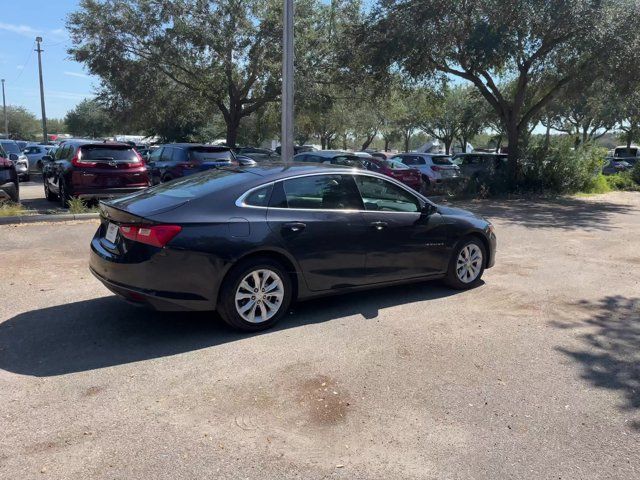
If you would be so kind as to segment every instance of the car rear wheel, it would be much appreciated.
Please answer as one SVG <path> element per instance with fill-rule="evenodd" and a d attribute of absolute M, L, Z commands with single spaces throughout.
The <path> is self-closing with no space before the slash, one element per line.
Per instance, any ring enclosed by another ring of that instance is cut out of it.
<path fill-rule="evenodd" d="M 468 237 L 460 241 L 450 260 L 447 274 L 445 281 L 450 287 L 462 290 L 477 287 L 481 282 L 481 278 L 485 268 L 487 255 L 486 250 L 481 240 L 473 237 Z"/>
<path fill-rule="evenodd" d="M 279 262 L 268 258 L 257 258 L 243 262 L 232 269 L 225 279 L 220 291 L 218 309 L 220 315 L 225 322 L 235 328 L 247 331 L 257 331 L 266 329 L 274 325 L 288 310 L 292 297 L 292 284 L 290 276 Z"/>
<path fill-rule="evenodd" d="M 67 189 L 67 187 L 64 181 L 65 180 L 60 179 L 59 182 L 59 193 L 58 195 L 60 202 L 62 208 L 68 208 L 69 204 L 68 202 L 69 200 L 69 195 Z"/>
<path fill-rule="evenodd" d="M 13 188 L 6 188 L 5 191 L 9 197 L 11 201 L 15 203 L 19 203 L 20 198 L 19 197 L 19 185 L 18 183 L 14 183 L 12 187 Z"/>
<path fill-rule="evenodd" d="M 56 195 L 50 191 L 49 185 L 46 179 L 45 178 L 44 184 L 44 188 L 45 198 L 49 201 L 54 201 L 58 199 L 57 195 Z"/>

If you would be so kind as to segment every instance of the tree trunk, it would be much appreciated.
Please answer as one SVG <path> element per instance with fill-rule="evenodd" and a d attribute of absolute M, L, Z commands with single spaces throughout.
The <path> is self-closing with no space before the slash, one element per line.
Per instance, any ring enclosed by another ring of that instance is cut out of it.
<path fill-rule="evenodd" d="M 404 135 L 404 150 L 405 152 L 409 152 L 409 147 L 410 143 L 411 133 L 407 131 Z"/>
<path fill-rule="evenodd" d="M 347 150 L 347 135 L 345 134 L 343 135 L 342 136 L 342 146 L 343 150 Z"/>
<path fill-rule="evenodd" d="M 321 148 L 322 150 L 326 150 L 327 146 L 327 140 L 326 136 L 322 135 L 320 136 Z"/>
<path fill-rule="evenodd" d="M 234 148 L 236 145 L 237 138 L 241 117 L 234 112 L 227 118 L 225 118 L 226 128 L 226 142 L 227 146 Z"/>
<path fill-rule="evenodd" d="M 389 148 L 389 143 L 390 143 L 388 138 L 384 138 L 384 151 L 387 152 L 388 152 Z"/>
<path fill-rule="evenodd" d="M 515 119 L 507 122 L 508 155 L 508 177 L 511 189 L 515 188 L 517 181 L 517 171 L 520 152 L 520 132 Z"/>
<path fill-rule="evenodd" d="M 361 151 L 362 150 L 363 151 L 367 149 L 370 145 L 372 142 L 374 138 L 375 137 L 370 135 L 366 137 L 365 141 L 362 145 Z"/>
<path fill-rule="evenodd" d="M 545 137 L 544 144 L 544 149 L 546 152 L 549 148 L 550 144 L 550 131 L 551 129 L 550 124 L 551 123 L 547 122 L 546 127 Z"/>
<path fill-rule="evenodd" d="M 445 146 L 445 152 L 446 154 L 450 154 L 451 150 L 451 146 L 453 141 L 452 139 L 446 139 L 444 140 Z"/>

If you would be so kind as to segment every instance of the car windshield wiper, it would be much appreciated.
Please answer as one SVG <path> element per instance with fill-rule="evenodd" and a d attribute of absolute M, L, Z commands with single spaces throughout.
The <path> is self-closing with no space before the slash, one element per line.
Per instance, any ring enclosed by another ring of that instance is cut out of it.
<path fill-rule="evenodd" d="M 114 157 L 97 157 L 92 159 L 92 160 L 101 161 L 110 161 L 115 160 Z"/>

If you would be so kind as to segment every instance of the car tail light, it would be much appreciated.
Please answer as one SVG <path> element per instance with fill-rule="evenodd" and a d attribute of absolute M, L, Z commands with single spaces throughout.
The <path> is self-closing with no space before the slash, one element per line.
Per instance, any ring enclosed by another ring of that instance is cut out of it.
<path fill-rule="evenodd" d="M 119 227 L 120 232 L 123 237 L 133 241 L 161 248 L 165 246 L 181 231 L 182 227 L 175 225 L 156 225 L 152 226 L 140 225 L 124 225 Z"/>
<path fill-rule="evenodd" d="M 79 148 L 76 154 L 72 159 L 72 165 L 78 167 L 84 168 L 89 167 L 95 167 L 97 164 L 97 162 L 85 161 L 82 160 L 82 152 Z"/>
<path fill-rule="evenodd" d="M 13 165 L 12 161 L 6 158 L 0 157 L 0 166 L 6 167 L 10 167 L 13 166 Z"/>
<path fill-rule="evenodd" d="M 129 164 L 128 163 L 129 168 L 136 168 L 144 166 L 144 161 L 142 157 L 137 150 L 133 149 L 134 152 L 137 158 L 137 161 L 133 163 Z"/>
<path fill-rule="evenodd" d="M 432 166 L 431 168 L 432 170 L 437 172 L 440 171 L 444 170 L 444 168 L 439 166 Z"/>

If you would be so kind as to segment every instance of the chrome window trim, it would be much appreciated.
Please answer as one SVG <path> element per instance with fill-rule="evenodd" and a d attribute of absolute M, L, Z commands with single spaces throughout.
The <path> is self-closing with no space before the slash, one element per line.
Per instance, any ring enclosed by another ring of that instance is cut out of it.
<path fill-rule="evenodd" d="M 268 209 L 277 210 L 313 212 L 337 212 L 360 213 L 411 214 L 409 215 L 421 214 L 420 211 L 413 212 L 391 211 L 358 210 L 350 209 L 311 209 L 255 206 L 246 204 L 243 202 L 250 194 L 256 190 L 288 180 L 312 176 L 327 175 L 361 175 L 381 179 L 397 186 L 401 188 L 414 197 L 418 199 L 420 203 L 428 203 L 435 206 L 435 204 L 427 198 L 414 191 L 407 186 L 393 178 L 371 172 L 359 170 L 349 170 L 349 172 L 318 172 L 302 174 L 268 182 L 251 188 L 244 193 L 236 200 L 235 205 L 241 208 Z"/>

